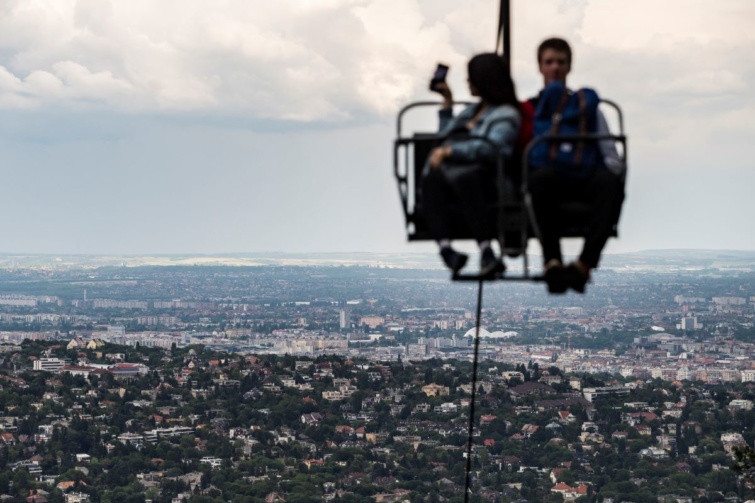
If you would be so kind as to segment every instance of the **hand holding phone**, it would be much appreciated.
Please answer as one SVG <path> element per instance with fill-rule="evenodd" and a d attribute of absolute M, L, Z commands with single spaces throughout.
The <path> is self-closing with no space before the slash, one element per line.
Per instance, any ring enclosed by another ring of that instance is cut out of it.
<path fill-rule="evenodd" d="M 437 66 L 429 85 L 429 89 L 435 92 L 439 92 L 438 84 L 445 83 L 446 77 L 448 73 L 449 66 L 439 63 Z"/>

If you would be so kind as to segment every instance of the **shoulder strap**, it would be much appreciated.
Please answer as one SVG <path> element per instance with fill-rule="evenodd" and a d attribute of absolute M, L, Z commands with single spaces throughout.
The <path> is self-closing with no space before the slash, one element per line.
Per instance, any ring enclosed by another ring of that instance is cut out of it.
<path fill-rule="evenodd" d="M 577 93 L 579 101 L 579 115 L 578 130 L 580 135 L 583 135 L 587 133 L 587 101 L 584 90 L 580 89 Z M 584 147 L 584 141 L 578 141 L 577 150 L 574 158 L 575 164 L 581 164 Z"/>
<path fill-rule="evenodd" d="M 568 103 L 569 97 L 569 92 L 568 88 L 564 87 L 559 103 L 551 118 L 551 126 L 550 135 L 554 136 L 558 134 L 561 125 L 562 115 L 564 109 Z M 551 142 L 549 154 L 551 160 L 554 160 L 558 154 L 558 147 L 556 142 Z"/>

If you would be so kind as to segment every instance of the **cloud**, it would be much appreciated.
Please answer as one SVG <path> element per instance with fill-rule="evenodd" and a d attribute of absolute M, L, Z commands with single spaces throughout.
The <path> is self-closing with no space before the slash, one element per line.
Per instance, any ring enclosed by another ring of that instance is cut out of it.
<path fill-rule="evenodd" d="M 392 117 L 402 102 L 430 98 L 426 81 L 438 60 L 451 64 L 450 81 L 458 98 L 465 98 L 465 63 L 473 53 L 493 50 L 497 3 L 490 0 L 163 0 L 2 0 L 0 8 L 0 146 L 9 169 L 0 193 L 0 209 L 10 216 L 2 223 L 6 250 L 92 253 L 272 250 L 405 250 L 396 189 L 390 174 Z M 753 247 L 753 234 L 737 230 L 749 228 L 755 202 L 750 194 L 755 175 L 749 164 L 751 139 L 755 134 L 755 61 L 751 57 L 755 45 L 749 25 L 755 6 L 750 0 L 667 0 L 659 2 L 648 0 L 525 0 L 513 2 L 513 65 L 520 97 L 532 96 L 541 85 L 535 62 L 536 45 L 547 36 L 564 35 L 575 48 L 575 66 L 569 82 L 574 87 L 588 85 L 624 106 L 630 138 L 629 192 L 621 227 L 622 238 L 609 246 L 623 250 L 665 247 Z M 416 121 L 431 129 L 436 122 L 430 114 Z"/>
<path fill-rule="evenodd" d="M 96 108 L 127 113 L 197 113 L 306 122 L 337 122 L 391 116 L 402 102 L 426 95 L 425 82 L 437 60 L 452 64 L 451 81 L 463 97 L 465 60 L 474 53 L 493 50 L 497 4 L 488 0 L 282 0 L 263 2 L 245 0 L 158 2 L 151 0 L 6 0 L 0 8 L 0 108 Z M 545 36 L 564 35 L 572 41 L 576 53 L 574 82 L 599 85 L 628 102 L 654 101 L 668 95 L 751 94 L 748 57 L 735 61 L 727 55 L 751 51 L 754 39 L 747 21 L 755 12 L 752 2 L 733 0 L 715 8 L 704 0 L 670 0 L 660 5 L 650 0 L 590 2 L 586 0 L 535 0 L 513 3 L 514 70 L 523 97 L 539 87 L 534 58 L 536 44 Z M 648 85 L 638 90 L 638 73 Z"/>
<path fill-rule="evenodd" d="M 33 3 L 20 0 L 8 2 L 0 10 L 0 107 L 91 106 L 131 113 L 190 111 L 301 121 L 339 121 L 364 115 L 387 113 L 412 94 L 436 60 L 428 57 L 428 51 L 452 52 L 448 43 L 448 27 L 438 24 L 427 26 L 415 0 L 343 0 L 339 1 L 283 0 L 263 3 L 244 0 L 161 2 L 145 0 L 61 0 Z"/>
<path fill-rule="evenodd" d="M 146 0 L 61 0 L 42 2 L 8 0 L 0 10 L 0 72 L 11 76 L 13 85 L 0 78 L 0 107 L 96 107 L 130 113 L 187 111 L 297 121 L 339 121 L 392 115 L 401 103 L 426 93 L 425 83 L 436 62 L 443 61 L 452 65 L 452 82 L 463 91 L 466 59 L 474 53 L 493 50 L 498 5 L 488 0 L 470 0 L 464 3 L 435 0 L 282 0 L 262 2 L 244 0 L 161 2 Z M 583 19 L 586 1 L 530 2 L 515 34 L 533 43 L 544 32 L 560 27 L 571 31 Z M 534 68 L 527 54 L 527 73 Z M 528 29 L 529 24 L 540 26 L 540 30 Z"/>

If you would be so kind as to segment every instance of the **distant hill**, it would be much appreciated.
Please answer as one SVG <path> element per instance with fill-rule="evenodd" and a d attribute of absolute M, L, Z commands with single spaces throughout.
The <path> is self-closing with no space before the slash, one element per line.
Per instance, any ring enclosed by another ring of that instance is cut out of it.
<path fill-rule="evenodd" d="M 666 257 L 681 257 L 696 258 L 700 259 L 705 258 L 726 258 L 755 259 L 755 251 L 749 250 L 717 250 L 695 249 L 659 249 L 657 250 L 646 250 L 617 255 L 649 256 Z"/>
<path fill-rule="evenodd" d="M 313 253 L 258 252 L 254 253 L 151 255 L 55 255 L 31 254 L 0 254 L 0 268 L 50 269 L 59 270 L 105 267 L 174 266 L 293 266 L 299 265 L 320 266 L 350 266 L 393 267 L 411 269 L 441 269 L 442 265 L 436 253 L 371 253 L 367 252 Z M 733 250 L 703 250 L 670 249 L 666 250 L 645 250 L 636 252 L 605 255 L 602 265 L 605 269 L 630 269 L 635 270 L 647 268 L 747 270 L 755 271 L 755 251 Z M 531 262 L 536 268 L 540 262 L 539 257 L 532 256 Z"/>
<path fill-rule="evenodd" d="M 755 270 L 755 251 L 739 250 L 713 250 L 681 249 L 669 249 L 667 250 L 647 250 L 629 253 L 605 255 L 604 265 L 611 268 L 624 267 L 666 267 L 679 268 L 736 270 Z"/>

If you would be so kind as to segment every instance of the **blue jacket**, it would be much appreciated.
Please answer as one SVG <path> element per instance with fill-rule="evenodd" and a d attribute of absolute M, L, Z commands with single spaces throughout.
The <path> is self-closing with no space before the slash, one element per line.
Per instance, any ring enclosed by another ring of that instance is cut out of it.
<path fill-rule="evenodd" d="M 511 156 L 518 134 L 521 121 L 519 111 L 511 105 L 501 105 L 488 108 L 470 132 L 471 136 L 483 136 L 499 147 L 497 153 L 489 143 L 478 139 L 461 139 L 457 141 L 451 140 L 452 154 L 448 160 L 463 162 L 495 162 L 496 155 Z M 445 135 L 458 128 L 463 127 L 473 118 L 478 104 L 472 104 L 454 117 L 452 109 L 440 109 L 439 114 L 440 123 L 439 130 L 439 135 Z"/>

